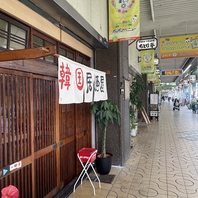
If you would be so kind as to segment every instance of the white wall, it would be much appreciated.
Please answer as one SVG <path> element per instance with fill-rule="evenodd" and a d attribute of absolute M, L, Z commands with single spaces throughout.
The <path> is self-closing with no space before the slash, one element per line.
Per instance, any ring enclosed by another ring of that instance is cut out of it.
<path fill-rule="evenodd" d="M 92 58 L 93 54 L 93 50 L 89 48 L 65 32 L 61 30 L 56 26 L 35 12 L 17 0 L 0 0 L 0 9 L 5 12 L 10 14 L 12 16 L 19 20 L 23 21 L 25 24 L 30 25 L 44 33 L 62 42 L 75 49 L 78 49 L 78 51 Z"/>
<path fill-rule="evenodd" d="M 134 42 L 130 45 L 129 46 L 129 52 L 128 56 L 129 60 L 129 67 L 130 65 L 134 68 L 140 73 L 141 73 L 141 70 L 140 63 L 138 63 L 138 56 L 140 56 L 140 52 L 136 49 L 136 41 Z M 129 41 L 129 45 L 131 42 L 133 41 Z"/>
<path fill-rule="evenodd" d="M 87 22 L 101 35 L 107 39 L 108 39 L 108 22 L 107 1 L 101 0 L 66 0 Z"/>

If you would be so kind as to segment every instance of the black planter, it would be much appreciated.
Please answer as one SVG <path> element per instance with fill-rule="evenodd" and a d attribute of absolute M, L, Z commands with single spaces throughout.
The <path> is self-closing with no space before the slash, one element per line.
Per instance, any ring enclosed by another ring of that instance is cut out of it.
<path fill-rule="evenodd" d="M 98 173 L 102 175 L 105 175 L 109 173 L 111 169 L 112 161 L 112 154 L 108 153 L 106 158 L 104 158 L 98 157 L 101 155 L 97 155 L 96 160 L 96 168 Z"/>

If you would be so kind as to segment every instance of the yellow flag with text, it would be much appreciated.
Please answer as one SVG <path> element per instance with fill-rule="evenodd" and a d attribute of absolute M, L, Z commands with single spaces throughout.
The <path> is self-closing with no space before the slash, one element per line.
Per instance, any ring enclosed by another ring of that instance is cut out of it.
<path fill-rule="evenodd" d="M 154 72 L 154 50 L 143 50 L 145 51 L 141 51 L 141 73 L 146 74 L 153 74 Z"/>
<path fill-rule="evenodd" d="M 138 40 L 140 37 L 140 0 L 109 0 L 109 42 L 118 42 L 128 40 Z"/>
<path fill-rule="evenodd" d="M 155 82 L 157 80 L 156 67 L 154 67 L 154 73 L 152 74 L 147 74 L 147 81 L 150 82 Z"/>

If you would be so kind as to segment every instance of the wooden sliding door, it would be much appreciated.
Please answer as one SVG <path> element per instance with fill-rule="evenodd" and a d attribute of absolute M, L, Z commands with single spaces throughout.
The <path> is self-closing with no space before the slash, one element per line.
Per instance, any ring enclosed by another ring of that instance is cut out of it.
<path fill-rule="evenodd" d="M 76 155 L 79 149 L 83 147 L 90 147 L 91 144 L 90 115 L 89 109 L 90 105 L 85 103 L 81 104 L 58 105 L 58 87 L 57 78 L 38 75 L 35 74 L 10 70 L 0 68 L 0 102 L 1 106 L 0 113 L 1 117 L 0 128 L 0 189 L 11 184 L 16 186 L 20 192 L 20 198 L 33 198 L 52 197 L 73 179 L 78 174 L 81 169 Z"/>

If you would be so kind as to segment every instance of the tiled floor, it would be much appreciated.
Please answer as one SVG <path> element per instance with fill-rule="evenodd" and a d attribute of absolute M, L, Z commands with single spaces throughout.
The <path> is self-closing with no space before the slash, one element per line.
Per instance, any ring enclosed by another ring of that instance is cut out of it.
<path fill-rule="evenodd" d="M 186 106 L 182 106 L 179 111 L 172 111 L 172 102 L 164 101 L 160 111 L 159 121 L 153 120 L 149 131 L 146 128 L 137 135 L 134 139 L 134 146 L 131 152 L 130 158 L 123 167 L 112 167 L 111 174 L 115 174 L 116 176 L 112 184 L 101 183 L 102 188 L 98 188 L 98 182 L 94 182 L 96 189 L 96 196 L 93 195 L 93 190 L 89 182 L 85 180 L 76 190 L 76 192 L 70 195 L 70 198 L 92 198 L 90 197 L 99 198 L 198 198 L 198 114 L 193 114 Z"/>

